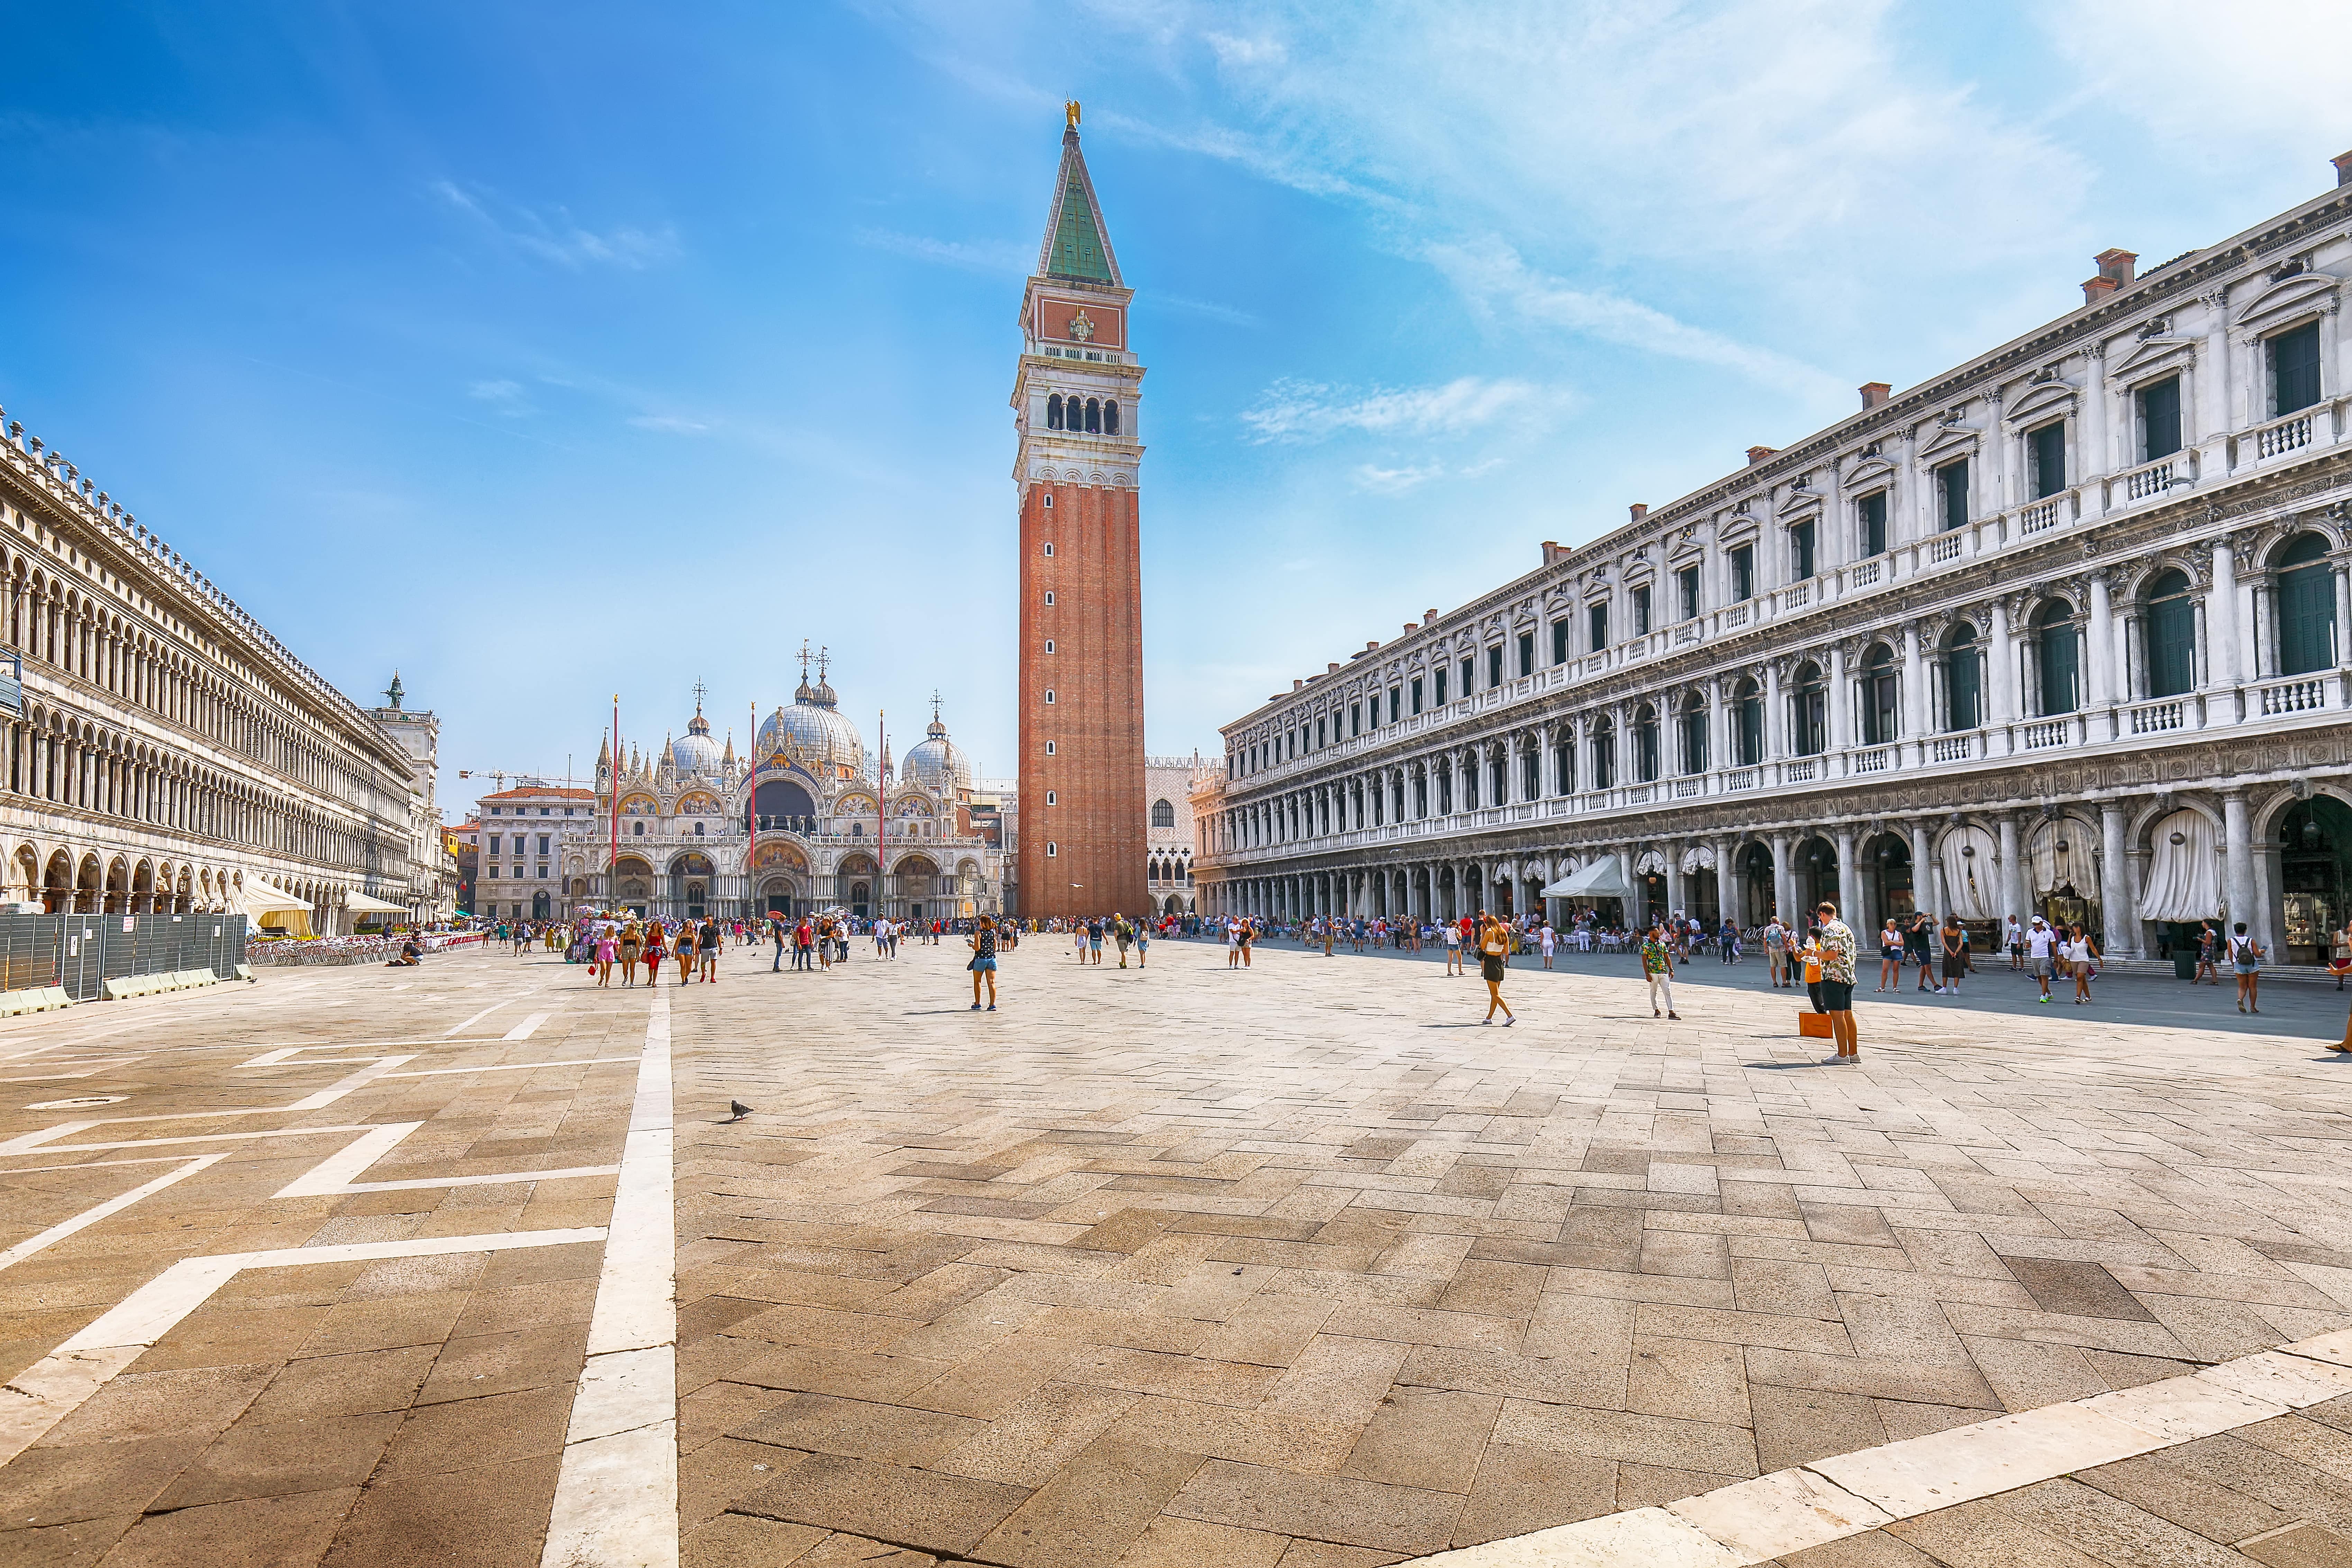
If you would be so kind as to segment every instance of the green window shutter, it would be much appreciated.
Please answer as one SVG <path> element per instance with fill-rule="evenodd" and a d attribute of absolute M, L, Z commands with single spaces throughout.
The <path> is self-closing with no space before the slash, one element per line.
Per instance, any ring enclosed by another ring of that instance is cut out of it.
<path fill-rule="evenodd" d="M 2193 603 L 2185 592 L 2152 600 L 2146 628 L 2149 695 L 2158 698 L 2178 696 L 2192 690 L 2195 684 L 2195 639 Z"/>
<path fill-rule="evenodd" d="M 2034 497 L 2040 500 L 2065 489 L 2064 423 L 2059 421 L 2035 428 L 2028 436 Z"/>
<path fill-rule="evenodd" d="M 1943 528 L 1948 531 L 1964 526 L 1969 518 L 1969 479 L 1968 460 L 1963 459 L 1945 466 L 1937 470 L 1943 504 Z"/>
<path fill-rule="evenodd" d="M 1980 673 L 1978 651 L 1972 643 L 1969 647 L 1954 648 L 1948 654 L 1947 675 L 1947 718 L 1948 730 L 1956 731 L 1979 728 L 1980 703 Z"/>
<path fill-rule="evenodd" d="M 2273 384 L 2273 415 L 2282 416 L 2315 405 L 2321 398 L 2318 323 L 2312 322 L 2268 339 Z"/>
<path fill-rule="evenodd" d="M 2177 376 L 2150 385 L 2139 393 L 2143 444 L 2142 461 L 2153 461 L 2179 451 L 2181 447 L 2179 382 Z"/>
<path fill-rule="evenodd" d="M 2296 675 L 2325 669 L 2334 666 L 2334 619 L 2333 569 L 2324 562 L 2281 573 L 2278 579 L 2278 640 L 2281 674 Z"/>
<path fill-rule="evenodd" d="M 2074 712 L 2078 705 L 2079 637 L 2073 625 L 2048 626 L 2040 633 L 2042 711 L 2045 716 Z"/>
<path fill-rule="evenodd" d="M 1886 546 L 1887 494 L 1881 490 L 1864 496 L 1858 504 L 1861 552 L 1864 559 L 1885 552 Z"/>

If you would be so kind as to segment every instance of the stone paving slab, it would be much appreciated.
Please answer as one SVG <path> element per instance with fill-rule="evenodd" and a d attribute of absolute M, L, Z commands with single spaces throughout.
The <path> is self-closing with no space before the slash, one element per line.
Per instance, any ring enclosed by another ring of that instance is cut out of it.
<path fill-rule="evenodd" d="M 1484 986 L 1424 966 L 1267 949 L 1238 973 L 1210 946 L 1160 942 L 1149 970 L 1079 967 L 1055 943 L 1008 953 L 999 1013 L 971 1014 L 960 947 L 920 948 L 800 975 L 730 952 L 719 984 L 667 991 L 677 1097 L 677 1502 L 685 1563 L 1382 1563 L 1664 1505 L 1815 1461 L 2168 1378 L 2352 1325 L 2343 1068 L 2305 1039 L 1861 1002 L 1865 1065 L 1819 1067 L 1784 994 L 1696 988 L 1679 1025 L 1651 1021 L 1637 981 L 1586 970 L 1511 976 L 1517 1026 L 1479 1026 Z M 0 1252 L 208 1152 L 226 1156 L 0 1268 L 0 1375 L 21 1378 L 173 1263 L 203 1255 L 444 1243 L 606 1225 L 616 1178 L 529 1174 L 619 1163 L 651 1004 L 549 959 L 469 953 L 424 971 L 274 972 L 261 985 L 79 1009 L 0 1026 Z M 547 1529 L 605 1248 L 587 1241 L 255 1268 L 225 1283 L 0 1469 L 0 1563 L 289 1562 L 536 1563 Z M 2326 1563 L 2352 1525 L 2345 1415 L 2331 1404 L 1815 1548 L 1822 1563 L 1971 1562 L 2005 1542 L 2013 1561 Z M 371 1130 L 417 1124 L 340 1190 L 288 1197 Z M 104 1107 L 35 1111 L 34 1102 L 121 1095 Z"/>

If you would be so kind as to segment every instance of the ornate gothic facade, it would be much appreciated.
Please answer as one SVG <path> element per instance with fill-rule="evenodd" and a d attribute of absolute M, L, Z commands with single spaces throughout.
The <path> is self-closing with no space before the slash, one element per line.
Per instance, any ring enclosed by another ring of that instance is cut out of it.
<path fill-rule="evenodd" d="M 698 707 L 686 731 L 650 757 L 635 752 L 616 766 L 608 740 L 599 750 L 593 826 L 562 845 L 563 884 L 572 903 L 614 904 L 667 919 L 844 909 L 856 915 L 921 920 L 1002 912 L 1003 854 L 971 822 L 971 765 L 935 712 L 923 739 L 894 767 L 888 756 L 869 754 L 823 673 L 813 687 L 804 675 L 793 702 L 761 721 L 752 754 L 739 758 L 730 741 L 716 743 Z"/>
<path fill-rule="evenodd" d="M 1226 727 L 1226 775 L 1202 792 L 1202 907 L 1276 913 L 1525 910 L 1545 897 L 1640 917 L 1677 909 L 1753 922 L 1832 897 L 1857 924 L 1917 907 L 1983 921 L 2034 912 L 2090 924 L 2111 954 L 2147 953 L 2201 917 L 2243 919 L 2285 959 L 2308 962 L 2352 912 L 2352 347 L 2341 314 L 2352 273 L 2352 183 L 2229 239 L 2139 275 L 2128 252 L 2105 252 L 2078 310 L 1899 395 L 1865 385 L 1860 412 L 1785 450 L 1752 449 L 1747 468 L 1580 548 L 1544 545 L 1540 568 L 1454 611 L 1427 615 Z"/>

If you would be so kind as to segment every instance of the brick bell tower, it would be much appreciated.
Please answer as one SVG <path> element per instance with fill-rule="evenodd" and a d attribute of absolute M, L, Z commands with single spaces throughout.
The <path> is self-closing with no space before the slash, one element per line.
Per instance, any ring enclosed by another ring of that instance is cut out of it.
<path fill-rule="evenodd" d="M 1012 401 L 1016 421 L 1021 561 L 1018 911 L 1025 919 L 1149 910 L 1139 548 L 1139 387 L 1145 373 L 1129 346 L 1129 290 L 1124 287 L 1079 145 L 1079 105 L 1071 102 L 1039 263 L 1024 289 L 1021 321 L 1023 345 Z"/>

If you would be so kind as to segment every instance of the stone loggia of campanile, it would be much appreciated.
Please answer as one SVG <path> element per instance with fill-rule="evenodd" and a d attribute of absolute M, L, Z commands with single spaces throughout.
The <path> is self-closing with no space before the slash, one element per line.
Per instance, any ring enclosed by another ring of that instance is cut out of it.
<path fill-rule="evenodd" d="M 1023 348 L 1012 400 L 1017 427 L 1021 565 L 1019 912 L 1029 919 L 1145 910 L 1149 905 L 1139 550 L 1139 389 L 1145 372 L 1129 348 L 1129 302 L 1080 148 L 1077 105 L 1072 102 L 1039 262 L 1024 290 L 1021 320 Z"/>

